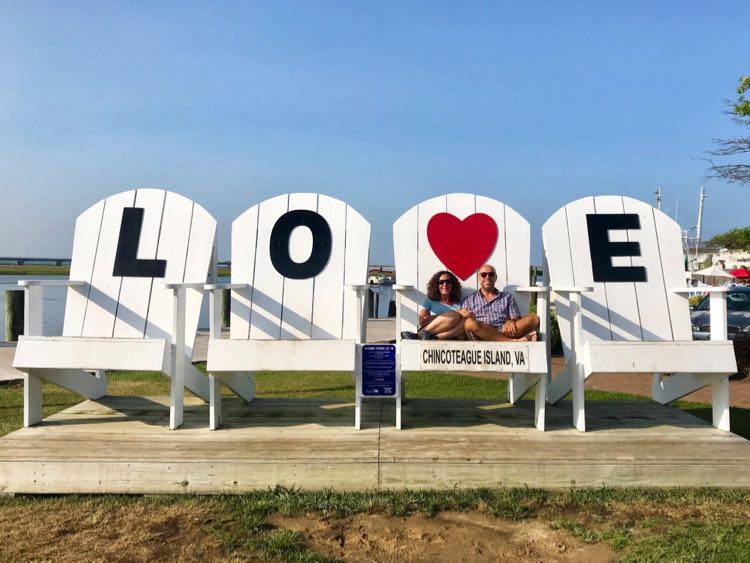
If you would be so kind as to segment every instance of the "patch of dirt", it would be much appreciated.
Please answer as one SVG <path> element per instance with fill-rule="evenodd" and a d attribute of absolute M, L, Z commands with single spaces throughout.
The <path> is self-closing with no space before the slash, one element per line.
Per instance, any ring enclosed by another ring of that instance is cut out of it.
<path fill-rule="evenodd" d="M 405 517 L 397 517 L 378 514 L 363 514 L 341 519 L 328 519 L 312 515 L 304 516 L 273 516 L 268 520 L 272 525 L 301 533 L 307 546 L 321 554 L 349 561 L 405 562 L 410 561 L 518 561 L 575 561 L 579 563 L 608 561 L 616 558 L 616 554 L 609 546 L 602 544 L 587 545 L 563 530 L 554 530 L 544 523 L 533 520 L 513 522 L 496 518 L 477 512 L 462 513 L 443 512 L 433 517 L 418 514 Z"/>
<path fill-rule="evenodd" d="M 7 561 L 45 560 L 52 561 L 159 561 L 220 560 L 224 555 L 215 536 L 206 531 L 206 526 L 212 519 L 211 511 L 206 508 L 186 503 L 162 503 L 140 502 L 114 506 L 91 502 L 83 502 L 73 507 L 61 503 L 42 502 L 4 507 L 0 512 L 0 560 Z"/>

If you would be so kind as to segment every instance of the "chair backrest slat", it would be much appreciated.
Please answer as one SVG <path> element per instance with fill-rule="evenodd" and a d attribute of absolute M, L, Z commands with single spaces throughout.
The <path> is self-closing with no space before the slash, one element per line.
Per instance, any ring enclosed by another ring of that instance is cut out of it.
<path fill-rule="evenodd" d="M 76 220 L 73 241 L 73 247 L 69 275 L 71 280 L 90 282 L 92 277 L 97 252 L 96 252 L 104 211 L 106 200 L 101 200 L 81 214 Z M 83 333 L 83 328 L 90 288 L 88 285 L 83 287 L 69 288 L 67 292 L 63 328 L 63 335 L 80 337 Z"/>
<path fill-rule="evenodd" d="M 136 191 L 132 190 L 106 198 L 101 225 L 98 232 L 92 232 L 89 236 L 98 239 L 92 272 L 89 278 L 88 298 L 85 309 L 81 337 L 113 337 L 120 291 L 122 283 L 122 277 L 112 275 L 118 245 L 120 228 L 124 209 L 134 207 Z"/>
<path fill-rule="evenodd" d="M 149 312 L 153 316 L 154 311 L 150 305 L 152 292 L 154 291 L 154 278 L 138 277 L 122 277 L 120 281 L 120 286 L 113 337 L 142 338 L 146 332 L 146 326 L 149 322 Z M 176 225 L 177 229 L 169 224 L 170 213 L 165 214 L 165 204 L 166 192 L 161 190 L 136 190 L 134 206 L 145 210 L 138 248 L 138 258 L 151 260 L 159 258 L 158 253 L 163 255 L 164 246 L 183 230 L 182 225 Z M 181 269 L 182 265 L 176 259 L 170 259 L 167 266 L 171 271 L 167 272 L 170 279 L 182 278 L 181 273 L 175 276 L 175 268 Z M 161 229 L 163 216 L 165 231 L 165 240 L 161 240 Z M 153 328 L 147 336 L 154 336 Z M 160 337 L 169 336 L 170 331 Z M 171 329 L 171 321 L 167 328 Z M 109 271 L 110 277 L 113 271 Z"/>

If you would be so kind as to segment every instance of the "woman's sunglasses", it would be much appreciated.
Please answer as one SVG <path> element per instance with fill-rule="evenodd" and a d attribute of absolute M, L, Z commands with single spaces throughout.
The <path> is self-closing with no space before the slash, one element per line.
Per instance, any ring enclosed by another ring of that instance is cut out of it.
<path fill-rule="evenodd" d="M 440 280 L 438 281 L 438 285 L 452 285 L 452 280 L 448 279 L 449 280 Z"/>

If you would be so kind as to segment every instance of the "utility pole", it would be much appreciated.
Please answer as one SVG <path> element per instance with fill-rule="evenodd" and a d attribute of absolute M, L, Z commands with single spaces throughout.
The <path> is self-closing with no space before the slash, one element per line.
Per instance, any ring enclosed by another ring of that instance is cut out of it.
<path fill-rule="evenodd" d="M 706 197 L 705 192 L 704 186 L 701 186 L 699 203 L 698 216 L 696 228 L 695 255 L 697 256 L 699 247 L 701 242 L 702 228 L 702 224 L 704 205 L 704 201 Z"/>

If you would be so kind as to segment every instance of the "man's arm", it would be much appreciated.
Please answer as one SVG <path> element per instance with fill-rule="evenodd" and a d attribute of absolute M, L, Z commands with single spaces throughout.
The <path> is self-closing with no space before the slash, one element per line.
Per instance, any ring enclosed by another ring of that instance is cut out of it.
<path fill-rule="evenodd" d="M 505 335 L 513 338 L 517 336 L 519 332 L 516 321 L 522 317 L 516 301 L 513 295 L 509 293 L 507 299 L 507 312 L 508 320 L 503 325 L 501 332 Z"/>

